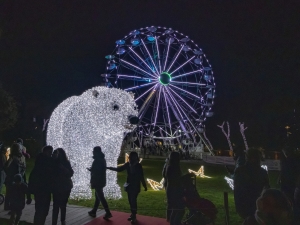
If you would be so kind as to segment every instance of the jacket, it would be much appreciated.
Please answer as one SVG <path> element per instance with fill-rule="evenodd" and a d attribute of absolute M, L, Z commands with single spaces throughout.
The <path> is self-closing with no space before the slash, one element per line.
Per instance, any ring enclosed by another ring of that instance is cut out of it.
<path fill-rule="evenodd" d="M 70 191 L 73 187 L 73 183 L 71 177 L 73 176 L 74 172 L 69 161 L 66 161 L 62 163 L 57 160 L 57 161 L 54 162 L 54 168 L 53 187 L 53 191 L 56 192 Z"/>
<path fill-rule="evenodd" d="M 91 188 L 93 189 L 98 188 L 102 188 L 106 186 L 106 161 L 104 157 L 104 156 L 100 157 L 95 157 L 93 162 L 91 168 L 89 169 L 91 173 L 91 180 L 90 178 Z"/>
<path fill-rule="evenodd" d="M 22 183 L 19 184 L 13 183 L 11 189 L 11 198 L 10 202 L 12 210 L 20 210 L 24 209 L 25 205 L 25 195 L 29 194 L 28 193 L 28 188 L 27 184 L 26 184 L 22 182 Z"/>
<path fill-rule="evenodd" d="M 144 177 L 142 165 L 139 163 L 134 164 L 136 165 L 130 165 L 130 163 L 128 162 L 124 164 L 123 165 L 116 168 L 112 168 L 110 169 L 119 172 L 126 170 L 127 172 L 127 181 L 125 181 L 129 184 L 128 188 L 127 186 L 128 192 L 132 192 L 139 193 L 140 191 L 140 183 L 142 183 L 143 187 L 146 188 L 146 183 Z"/>
<path fill-rule="evenodd" d="M 258 165 L 253 165 L 247 162 L 244 166 L 239 167 L 235 170 L 234 179 L 234 197 L 236 209 L 237 213 L 243 218 L 245 218 L 254 214 L 256 210 L 256 200 L 260 195 L 264 188 L 269 188 L 269 180 L 267 171 Z"/>
<path fill-rule="evenodd" d="M 14 176 L 17 174 L 21 174 L 21 176 L 23 176 L 25 172 L 25 169 L 21 162 L 19 157 L 13 156 L 5 163 L 4 170 L 6 174 L 6 178 L 5 183 L 7 185 L 11 185 L 13 182 Z"/>
<path fill-rule="evenodd" d="M 51 192 L 54 179 L 54 162 L 53 158 L 45 156 L 42 152 L 37 156 L 34 167 L 30 174 L 28 186 L 30 193 L 34 194 L 38 192 Z"/>

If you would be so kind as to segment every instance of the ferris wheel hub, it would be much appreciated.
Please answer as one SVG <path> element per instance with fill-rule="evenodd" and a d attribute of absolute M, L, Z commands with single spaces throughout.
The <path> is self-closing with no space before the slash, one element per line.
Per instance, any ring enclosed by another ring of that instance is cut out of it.
<path fill-rule="evenodd" d="M 170 74 L 166 72 L 162 72 L 159 77 L 159 81 L 162 85 L 166 85 L 165 86 L 169 84 L 172 78 Z"/>

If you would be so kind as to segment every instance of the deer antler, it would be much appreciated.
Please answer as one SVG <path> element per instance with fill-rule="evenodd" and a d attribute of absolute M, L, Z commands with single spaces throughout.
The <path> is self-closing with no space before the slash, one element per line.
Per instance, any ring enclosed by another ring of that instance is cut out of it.
<path fill-rule="evenodd" d="M 247 128 L 247 126 L 245 129 L 244 124 L 244 123 L 239 122 L 240 129 L 241 135 L 242 135 L 246 150 L 247 151 L 249 149 L 246 138 L 244 132 Z"/>
<path fill-rule="evenodd" d="M 227 133 L 225 132 L 224 127 L 225 121 L 221 124 L 223 125 L 216 125 L 222 129 L 222 131 L 227 139 L 229 146 L 230 150 L 233 151 L 233 149 L 230 139 L 230 128 L 228 120 L 226 123 L 227 125 Z"/>

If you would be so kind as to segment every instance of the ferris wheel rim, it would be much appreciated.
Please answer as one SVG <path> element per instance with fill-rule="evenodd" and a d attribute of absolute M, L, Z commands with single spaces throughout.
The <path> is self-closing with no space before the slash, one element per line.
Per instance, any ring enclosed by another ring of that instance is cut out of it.
<path fill-rule="evenodd" d="M 150 103 L 154 101 L 150 107 L 154 108 L 149 124 L 155 127 L 160 104 L 165 104 L 166 116 L 170 113 L 168 110 L 173 110 L 176 118 L 180 118 L 179 121 L 189 117 L 187 108 L 195 114 L 202 109 L 206 108 L 201 113 L 200 118 L 206 119 L 206 114 L 210 112 L 212 107 L 215 90 L 215 85 L 211 66 L 201 48 L 188 37 L 170 28 L 152 26 L 132 31 L 122 39 L 116 41 L 116 53 L 123 53 L 112 56 L 109 60 L 115 60 L 119 57 L 119 67 L 124 67 L 125 69 L 134 72 L 131 74 L 125 74 L 119 73 L 119 68 L 113 71 L 116 67 L 110 64 L 108 64 L 112 70 L 107 70 L 110 76 L 115 71 L 116 83 L 120 80 L 131 80 L 135 83 L 142 82 L 149 82 L 126 88 L 123 90 L 134 92 L 138 95 L 135 102 L 141 101 L 145 102 L 151 93 L 155 92 L 155 98 L 151 99 Z M 206 83 L 194 82 L 181 81 L 182 77 L 195 76 L 201 74 L 204 78 L 198 78 L 204 81 L 211 81 Z M 176 64 L 176 60 L 184 53 L 192 51 L 194 55 L 188 58 L 180 65 Z M 210 96 L 211 101 L 203 101 L 202 96 L 197 95 L 199 89 L 203 90 L 208 89 L 206 97 Z M 127 56 L 131 51 L 132 55 L 130 57 L 135 59 L 140 64 L 134 64 L 121 57 L 123 55 Z M 182 70 L 184 66 L 191 64 L 195 64 L 191 71 L 180 73 L 182 74 L 175 73 Z M 171 51 L 170 48 L 174 50 L 174 42 L 181 45 L 171 59 L 169 56 Z M 156 56 L 152 56 L 149 50 L 151 40 L 157 51 Z M 199 66 L 200 60 L 200 55 L 203 55 L 207 62 L 205 66 Z M 197 94 L 187 91 L 188 87 L 192 88 L 196 86 Z M 169 125 L 171 131 L 171 125 L 170 116 L 163 121 Z M 164 48 L 162 53 L 159 49 L 159 46 L 166 45 L 166 53 Z M 127 47 L 126 42 L 130 37 L 130 43 Z M 166 36 L 165 43 L 160 38 Z M 142 53 L 138 52 L 139 48 L 143 48 Z M 196 101 L 197 98 L 197 108 L 193 107 Z M 156 33 L 159 28 L 162 33 Z M 193 101 L 193 105 L 188 103 Z M 194 49 L 190 48 L 193 44 Z M 177 103 L 179 100 L 182 104 Z M 197 68 L 198 63 L 198 70 L 193 68 Z M 144 42 L 147 40 L 150 42 Z"/>

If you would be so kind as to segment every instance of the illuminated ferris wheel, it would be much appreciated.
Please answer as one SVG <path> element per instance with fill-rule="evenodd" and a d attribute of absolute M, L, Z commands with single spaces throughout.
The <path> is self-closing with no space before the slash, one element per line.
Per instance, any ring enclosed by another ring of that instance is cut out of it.
<path fill-rule="evenodd" d="M 102 74 L 107 85 L 123 89 L 134 93 L 136 102 L 139 107 L 139 116 L 140 120 L 139 129 L 148 134 L 164 137 L 174 138 L 181 133 L 188 137 L 191 133 L 201 131 L 203 124 L 207 117 L 211 117 L 213 113 L 211 109 L 214 103 L 215 91 L 215 85 L 212 68 L 202 49 L 188 37 L 170 28 L 152 26 L 135 30 L 131 32 L 123 38 L 116 41 L 116 47 L 112 54 L 106 56 L 107 61 L 106 74 Z"/>

